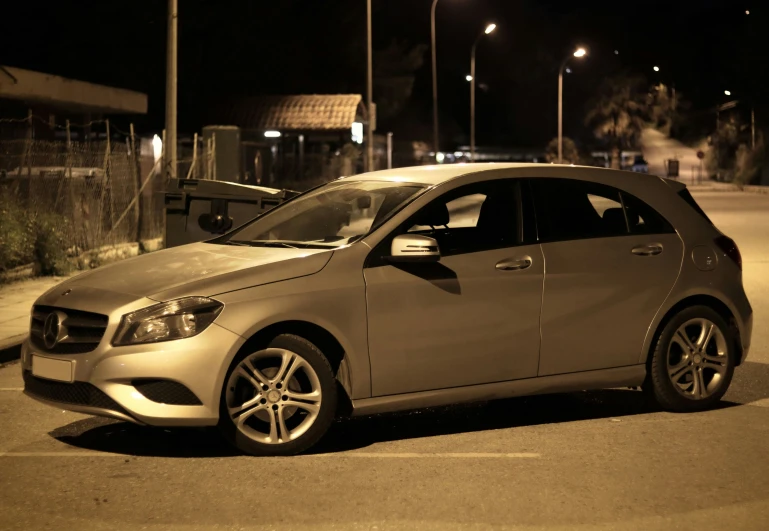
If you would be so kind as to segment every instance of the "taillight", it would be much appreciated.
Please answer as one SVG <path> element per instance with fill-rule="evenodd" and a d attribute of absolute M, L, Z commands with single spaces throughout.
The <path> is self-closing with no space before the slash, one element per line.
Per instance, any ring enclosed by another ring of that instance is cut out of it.
<path fill-rule="evenodd" d="M 729 237 L 723 235 L 715 238 L 715 244 L 731 259 L 737 264 L 740 269 L 742 269 L 742 261 L 740 252 L 735 242 Z"/>

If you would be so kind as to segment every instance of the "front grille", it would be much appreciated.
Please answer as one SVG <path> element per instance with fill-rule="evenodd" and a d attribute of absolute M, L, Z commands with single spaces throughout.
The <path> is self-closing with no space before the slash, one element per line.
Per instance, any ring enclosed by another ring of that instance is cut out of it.
<path fill-rule="evenodd" d="M 83 311 L 37 305 L 33 307 L 30 329 L 30 339 L 36 350 L 46 352 L 60 354 L 79 354 L 93 351 L 97 347 L 104 335 L 108 322 L 108 317 L 104 315 Z M 63 328 L 60 341 L 52 348 L 47 348 L 43 337 L 45 321 L 50 314 L 54 312 L 64 316 L 60 323 Z"/>
<path fill-rule="evenodd" d="M 143 395 L 150 400 L 160 403 L 172 405 L 201 405 L 202 403 L 194 393 L 181 383 L 167 380 L 157 379 L 132 380 L 132 385 Z"/>
<path fill-rule="evenodd" d="M 77 382 L 69 383 L 52 381 L 33 376 L 30 370 L 23 371 L 24 387 L 25 391 L 41 399 L 60 403 L 93 407 L 128 414 L 123 408 L 107 395 L 92 384 L 85 382 Z"/>

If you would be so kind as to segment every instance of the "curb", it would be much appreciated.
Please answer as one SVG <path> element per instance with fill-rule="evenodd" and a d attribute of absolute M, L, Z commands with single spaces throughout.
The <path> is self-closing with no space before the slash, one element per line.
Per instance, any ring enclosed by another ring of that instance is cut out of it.
<path fill-rule="evenodd" d="M 26 336 L 26 334 L 17 338 L 11 338 L 4 340 L 2 344 L 0 344 L 0 364 L 11 362 L 20 359 L 21 355 L 21 345 Z M 10 341 L 10 339 L 14 339 L 15 342 Z"/>

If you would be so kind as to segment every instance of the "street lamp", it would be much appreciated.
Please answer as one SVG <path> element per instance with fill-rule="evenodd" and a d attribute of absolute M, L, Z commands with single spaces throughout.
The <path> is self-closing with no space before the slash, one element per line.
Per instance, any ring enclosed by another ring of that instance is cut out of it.
<path fill-rule="evenodd" d="M 653 69 L 655 72 L 659 72 L 660 70 L 661 69 L 657 66 L 654 66 Z"/>
<path fill-rule="evenodd" d="M 580 47 L 564 59 L 559 69 L 558 86 L 558 163 L 563 164 L 563 128 L 562 124 L 563 118 L 563 76 L 564 70 L 568 62 L 571 57 L 582 58 L 588 54 L 585 48 Z"/>
<path fill-rule="evenodd" d="M 437 60 L 436 37 L 436 27 L 435 16 L 438 0 L 433 0 L 431 11 L 431 36 L 432 58 L 432 71 L 433 93 L 433 118 L 434 140 L 434 152 L 439 153 L 439 128 L 438 105 L 437 72 Z"/>
<path fill-rule="evenodd" d="M 470 121 L 471 121 L 470 148 L 470 159 L 473 163 L 475 159 L 475 91 L 476 77 L 475 73 L 476 57 L 476 51 L 478 43 L 483 36 L 492 33 L 496 28 L 496 24 L 493 23 L 486 26 L 482 33 L 480 33 L 474 42 L 471 51 L 471 71 L 469 80 L 471 84 Z"/>
<path fill-rule="evenodd" d="M 367 0 L 367 87 L 366 104 L 368 120 L 368 124 L 366 138 L 366 171 L 374 171 L 374 139 L 372 126 L 374 122 L 373 111 L 373 72 L 372 49 L 372 11 L 371 0 Z"/>
<path fill-rule="evenodd" d="M 727 96 L 731 96 L 731 92 L 729 90 L 725 90 L 724 93 Z"/>

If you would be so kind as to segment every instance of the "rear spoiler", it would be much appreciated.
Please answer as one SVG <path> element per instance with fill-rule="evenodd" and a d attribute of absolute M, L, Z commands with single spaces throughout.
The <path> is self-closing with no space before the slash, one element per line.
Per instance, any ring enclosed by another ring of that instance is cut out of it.
<path fill-rule="evenodd" d="M 674 190 L 677 193 L 685 189 L 686 189 L 686 185 L 682 182 L 678 180 L 673 179 L 661 177 L 659 178 Z"/>

